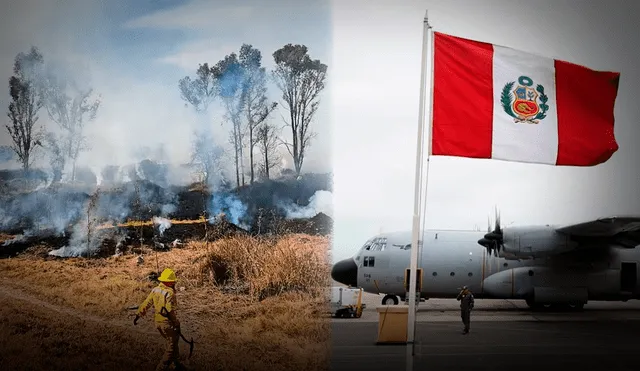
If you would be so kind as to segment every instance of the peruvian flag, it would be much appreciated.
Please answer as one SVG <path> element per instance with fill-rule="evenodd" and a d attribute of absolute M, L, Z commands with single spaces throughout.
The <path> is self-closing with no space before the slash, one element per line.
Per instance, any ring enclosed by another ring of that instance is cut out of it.
<path fill-rule="evenodd" d="M 614 109 L 620 74 L 616 72 L 595 71 L 586 67 L 488 43 L 479 42 L 434 32 L 434 55 L 432 143 L 431 155 L 495 159 L 507 161 L 572 166 L 592 166 L 607 161 L 618 149 L 614 133 Z"/>

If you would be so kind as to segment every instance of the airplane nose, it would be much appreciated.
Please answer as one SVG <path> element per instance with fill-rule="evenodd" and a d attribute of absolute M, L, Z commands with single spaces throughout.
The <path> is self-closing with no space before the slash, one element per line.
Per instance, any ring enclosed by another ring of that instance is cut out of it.
<path fill-rule="evenodd" d="M 354 287 L 358 286 L 357 285 L 357 266 L 355 261 L 351 258 L 339 261 L 333 265 L 332 269 L 331 274 L 332 279 L 340 283 Z"/>

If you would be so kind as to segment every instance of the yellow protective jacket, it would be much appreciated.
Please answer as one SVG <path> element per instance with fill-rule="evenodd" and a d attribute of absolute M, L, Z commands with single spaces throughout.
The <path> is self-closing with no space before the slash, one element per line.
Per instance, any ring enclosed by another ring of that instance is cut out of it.
<path fill-rule="evenodd" d="M 145 316 L 149 308 L 154 307 L 155 314 L 154 319 L 157 325 L 171 324 L 178 327 L 180 324 L 177 318 L 176 314 L 177 301 L 174 289 L 161 283 L 153 289 L 148 296 L 138 309 L 137 314 L 141 317 Z M 168 318 L 162 315 L 161 308 L 165 307 L 168 314 Z"/>

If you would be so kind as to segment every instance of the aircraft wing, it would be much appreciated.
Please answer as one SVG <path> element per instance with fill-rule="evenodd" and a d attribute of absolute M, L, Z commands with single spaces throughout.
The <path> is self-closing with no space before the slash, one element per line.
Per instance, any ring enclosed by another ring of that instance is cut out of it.
<path fill-rule="evenodd" d="M 555 231 L 583 240 L 595 240 L 606 239 L 630 248 L 640 245 L 640 216 L 614 216 L 612 217 L 602 218 L 587 222 L 559 227 Z"/>

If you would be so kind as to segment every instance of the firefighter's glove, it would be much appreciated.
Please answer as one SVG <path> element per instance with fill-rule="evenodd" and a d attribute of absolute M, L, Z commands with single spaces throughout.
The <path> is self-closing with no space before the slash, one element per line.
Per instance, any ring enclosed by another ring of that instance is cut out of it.
<path fill-rule="evenodd" d="M 137 325 L 138 320 L 140 319 L 139 315 L 136 315 L 133 322 L 134 325 Z"/>

